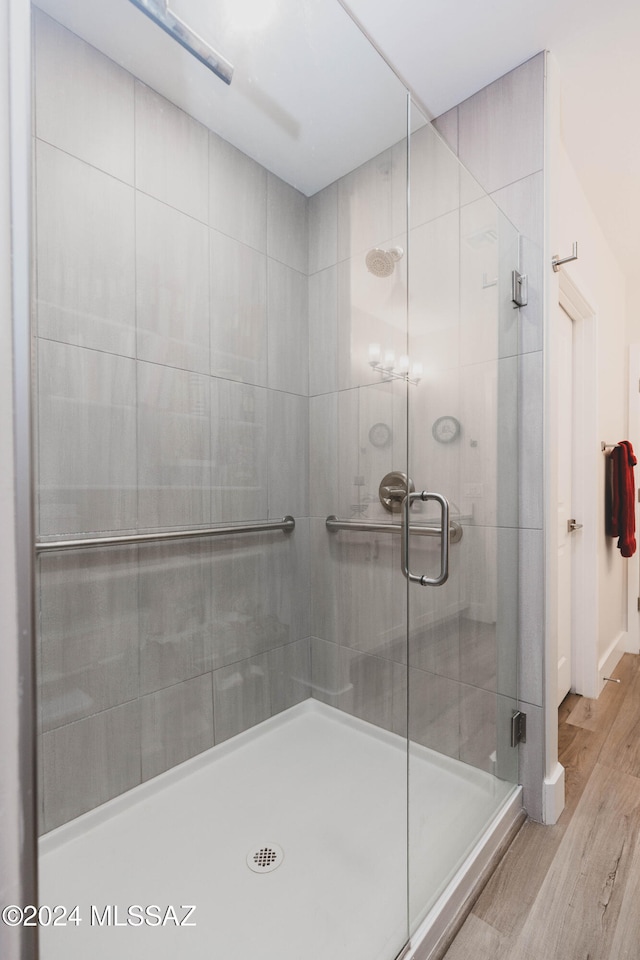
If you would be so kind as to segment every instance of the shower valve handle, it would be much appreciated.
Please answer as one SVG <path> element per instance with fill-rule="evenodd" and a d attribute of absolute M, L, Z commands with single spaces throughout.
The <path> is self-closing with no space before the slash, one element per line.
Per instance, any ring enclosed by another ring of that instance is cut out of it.
<path fill-rule="evenodd" d="M 403 574 L 411 582 L 416 582 L 423 586 L 441 586 L 447 581 L 449 573 L 449 504 L 446 498 L 441 494 L 423 491 L 419 492 L 411 492 L 403 499 L 402 564 Z M 409 566 L 410 504 L 417 499 L 424 501 L 432 500 L 438 502 L 441 508 L 440 543 L 440 572 L 439 576 L 432 578 L 422 575 L 417 575 L 410 572 Z"/>

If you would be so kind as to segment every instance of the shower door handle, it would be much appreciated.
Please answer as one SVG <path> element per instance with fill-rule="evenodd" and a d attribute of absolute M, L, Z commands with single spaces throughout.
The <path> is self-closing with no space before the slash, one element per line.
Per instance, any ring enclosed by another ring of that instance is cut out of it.
<path fill-rule="evenodd" d="M 411 582 L 416 582 L 423 586 L 440 586 L 447 581 L 449 573 L 449 504 L 446 498 L 440 494 L 423 491 L 419 492 L 411 492 L 403 499 L 402 566 L 404 576 Z M 410 505 L 416 499 L 424 501 L 432 500 L 438 502 L 441 508 L 440 541 L 440 573 L 438 577 L 432 578 L 411 573 L 409 567 Z"/>

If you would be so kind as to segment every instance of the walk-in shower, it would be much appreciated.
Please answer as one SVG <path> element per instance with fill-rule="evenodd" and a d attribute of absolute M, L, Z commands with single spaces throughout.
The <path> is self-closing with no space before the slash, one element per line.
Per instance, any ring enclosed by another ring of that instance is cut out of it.
<path fill-rule="evenodd" d="M 422 115 L 409 94 L 336 0 L 262 3 L 260 27 L 247 0 L 184 0 L 174 6 L 191 31 L 234 63 L 233 84 L 224 84 L 127 0 L 40 0 L 34 11 L 34 329 L 36 441 L 40 901 L 66 907 L 65 922 L 41 928 L 41 960 L 245 957 L 275 960 L 390 960 L 400 955 L 424 958 L 519 812 L 518 747 L 511 729 L 517 704 L 518 560 L 518 309 L 512 298 L 512 271 L 518 268 L 518 234 Z"/>

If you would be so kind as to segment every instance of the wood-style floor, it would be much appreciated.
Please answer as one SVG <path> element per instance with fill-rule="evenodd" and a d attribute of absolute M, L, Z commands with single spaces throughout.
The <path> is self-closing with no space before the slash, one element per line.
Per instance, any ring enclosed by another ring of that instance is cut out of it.
<path fill-rule="evenodd" d="M 444 957 L 449 960 L 640 960 L 640 656 L 625 655 L 614 673 L 622 683 L 608 683 L 598 701 L 569 694 L 559 709 L 559 758 L 566 771 L 566 807 L 556 826 L 546 826 L 527 820 Z"/>

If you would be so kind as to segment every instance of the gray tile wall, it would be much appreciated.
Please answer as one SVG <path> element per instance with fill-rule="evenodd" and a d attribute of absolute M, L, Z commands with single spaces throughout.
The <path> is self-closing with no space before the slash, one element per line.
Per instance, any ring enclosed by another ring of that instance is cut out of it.
<path fill-rule="evenodd" d="M 437 389 L 422 390 L 408 438 L 419 485 L 454 490 L 461 513 L 475 511 L 463 551 L 453 551 L 452 564 L 473 569 L 440 589 L 412 595 L 411 642 L 407 667 L 405 579 L 400 574 L 399 538 L 327 533 L 326 515 L 385 519 L 376 491 L 382 475 L 407 463 L 405 390 L 381 381 L 368 364 L 368 344 L 405 353 L 407 254 L 389 279 L 374 278 L 363 265 L 370 247 L 405 246 L 406 144 L 397 144 L 309 200 L 38 12 L 36 22 L 37 305 L 40 423 L 40 535 L 191 525 L 294 514 L 298 519 L 295 535 L 238 538 L 176 549 L 159 546 L 42 559 L 40 665 L 45 830 L 310 696 L 487 770 L 494 770 L 498 730 L 508 713 L 515 663 L 502 655 L 519 626 L 524 700 L 541 701 L 541 69 L 539 59 L 440 119 L 443 133 L 523 234 L 524 270 L 530 274 L 530 307 L 514 314 L 510 304 L 493 303 L 485 316 L 465 278 L 480 271 L 490 280 L 512 267 L 463 241 L 491 230 L 509 234 L 482 191 L 427 127 L 411 146 L 423 169 L 412 185 L 411 351 L 446 374 Z M 454 411 L 481 442 L 459 458 L 435 457 L 426 423 Z M 512 111 L 540 136 L 527 134 L 510 157 Z M 519 612 L 503 582 L 523 559 Z M 524 436 L 514 462 L 500 462 L 501 437 Z M 424 541 L 415 547 L 416 564 L 437 566 L 436 543 Z M 484 575 L 499 558 L 501 584 Z M 84 779 L 76 759 L 91 753 Z"/>
<path fill-rule="evenodd" d="M 39 669 L 43 827 L 46 831 L 309 696 L 310 656 L 309 625 L 307 198 L 229 145 L 38 10 L 35 14 L 35 176 L 36 272 L 34 314 L 38 400 L 38 528 L 40 537 L 197 526 L 294 514 L 296 532 L 44 555 L 39 562 Z"/>
<path fill-rule="evenodd" d="M 400 538 L 392 534 L 328 533 L 325 524 L 327 515 L 391 521 L 378 500 L 379 481 L 390 470 L 407 468 L 406 391 L 404 383 L 384 382 L 369 364 L 369 344 L 379 343 L 383 352 L 393 350 L 397 358 L 406 352 L 406 308 L 407 258 L 404 254 L 391 277 L 377 278 L 366 269 L 365 255 L 372 248 L 406 247 L 406 189 L 407 145 L 405 141 L 379 155 L 312 197 L 309 204 L 309 426 L 311 547 L 311 695 L 354 716 L 403 735 L 407 735 L 406 584 L 400 570 Z"/>

